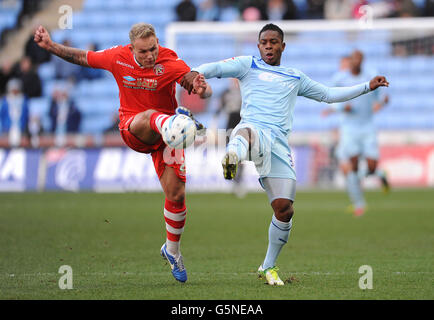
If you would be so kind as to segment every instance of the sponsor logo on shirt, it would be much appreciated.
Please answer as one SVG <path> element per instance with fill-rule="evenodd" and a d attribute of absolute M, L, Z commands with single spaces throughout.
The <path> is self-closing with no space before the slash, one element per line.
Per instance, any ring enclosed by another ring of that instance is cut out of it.
<path fill-rule="evenodd" d="M 131 81 L 135 81 L 136 79 L 130 76 L 124 76 L 123 79 L 124 79 L 131 82 Z"/>
<path fill-rule="evenodd" d="M 153 91 L 156 90 L 158 82 L 155 79 L 139 78 L 136 79 L 130 76 L 124 76 L 123 79 L 123 86 L 128 88 L 135 89 L 140 89 L 149 90 Z"/>
<path fill-rule="evenodd" d="M 165 70 L 164 66 L 162 64 L 158 64 L 154 66 L 153 70 L 155 74 L 156 75 L 158 76 L 163 74 Z"/>
<path fill-rule="evenodd" d="M 116 63 L 123 66 L 133 69 L 135 68 L 133 66 L 126 63 L 122 62 L 118 60 L 117 59 Z"/>
<path fill-rule="evenodd" d="M 281 86 L 286 87 L 291 90 L 292 89 L 295 87 L 295 83 L 287 81 L 290 80 L 280 75 L 271 73 L 269 72 L 263 72 L 258 75 L 258 78 L 263 81 L 270 82 L 276 82 Z"/>
<path fill-rule="evenodd" d="M 258 75 L 258 79 L 269 82 L 273 82 L 275 80 L 283 80 L 283 77 L 279 75 L 270 73 L 268 72 L 263 72 Z"/>

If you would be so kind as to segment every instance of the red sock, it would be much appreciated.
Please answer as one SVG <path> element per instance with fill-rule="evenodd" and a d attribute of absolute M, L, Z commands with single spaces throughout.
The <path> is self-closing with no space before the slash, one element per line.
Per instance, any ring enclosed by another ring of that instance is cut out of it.
<path fill-rule="evenodd" d="M 168 249 L 171 254 L 176 254 L 179 250 L 179 243 L 181 235 L 184 229 L 186 214 L 186 209 L 185 202 L 176 202 L 166 199 L 164 209 L 164 216 L 166 224 L 166 229 L 167 239 L 166 243 Z"/>
<path fill-rule="evenodd" d="M 164 122 L 171 116 L 161 112 L 155 112 L 151 115 L 150 120 L 150 125 L 152 130 L 156 132 L 161 134 L 161 129 L 164 123 Z"/>

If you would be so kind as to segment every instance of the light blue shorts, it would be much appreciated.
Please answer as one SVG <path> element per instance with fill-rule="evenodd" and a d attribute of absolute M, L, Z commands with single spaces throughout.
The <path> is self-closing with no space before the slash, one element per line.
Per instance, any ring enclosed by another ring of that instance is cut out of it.
<path fill-rule="evenodd" d="M 363 128 L 358 130 L 347 130 L 343 129 L 340 133 L 340 138 L 338 146 L 336 150 L 336 155 L 338 159 L 342 161 L 346 161 L 355 156 L 358 156 L 364 158 L 375 159 L 379 159 L 379 151 L 377 139 L 377 135 L 376 131 L 372 128 Z"/>
<path fill-rule="evenodd" d="M 249 128 L 252 130 L 254 137 L 254 144 L 252 145 L 249 160 L 254 162 L 258 173 L 261 179 L 266 177 L 292 179 L 296 181 L 296 175 L 292 153 L 288 143 L 288 139 L 284 134 L 279 131 L 268 128 L 260 128 L 253 124 L 245 122 L 241 122 L 232 130 L 231 138 L 235 135 L 238 130 L 244 128 Z"/>

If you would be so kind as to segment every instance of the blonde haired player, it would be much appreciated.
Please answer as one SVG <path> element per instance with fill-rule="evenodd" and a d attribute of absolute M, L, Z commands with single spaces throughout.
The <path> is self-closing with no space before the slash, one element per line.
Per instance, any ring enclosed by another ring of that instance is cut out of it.
<path fill-rule="evenodd" d="M 186 114 L 194 119 L 189 111 L 178 106 L 175 96 L 176 83 L 180 83 L 183 78 L 190 70 L 186 63 L 178 57 L 174 51 L 160 46 L 153 26 L 145 23 L 139 23 L 132 26 L 129 35 L 131 44 L 116 46 L 105 50 L 94 52 L 68 47 L 52 41 L 49 34 L 45 28 L 41 26 L 35 30 L 34 40 L 39 46 L 67 61 L 81 66 L 104 69 L 112 73 L 118 85 L 120 101 L 119 114 L 120 120 L 119 127 L 120 133 L 126 145 L 137 152 L 150 154 L 165 196 L 164 213 L 167 238 L 160 251 L 161 255 L 170 263 L 172 273 L 176 280 L 184 283 L 187 279 L 187 275 L 180 250 L 180 238 L 183 232 L 187 210 L 185 204 L 185 185 L 186 177 L 185 173 L 184 154 L 172 153 L 177 160 L 169 164 L 164 161 L 163 154 L 166 146 L 161 137 L 162 125 L 171 117 L 177 117 L 176 113 Z M 195 82 L 194 90 L 202 99 L 211 94 L 211 88 L 203 81 Z M 198 130 L 203 127 L 199 122 L 195 121 Z"/>

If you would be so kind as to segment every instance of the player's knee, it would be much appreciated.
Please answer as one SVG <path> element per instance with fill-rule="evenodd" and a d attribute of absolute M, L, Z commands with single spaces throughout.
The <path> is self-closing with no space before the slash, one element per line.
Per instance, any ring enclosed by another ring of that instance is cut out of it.
<path fill-rule="evenodd" d="M 254 135 L 251 129 L 249 128 L 243 128 L 237 131 L 237 135 L 239 135 L 243 137 L 248 143 L 252 145 L 255 141 L 254 140 Z"/>
<path fill-rule="evenodd" d="M 276 217 L 279 221 L 288 222 L 290 221 L 294 214 L 294 211 L 292 201 L 288 199 L 277 199 L 273 202 L 273 206 L 274 212 Z"/>
<path fill-rule="evenodd" d="M 171 191 L 166 194 L 166 198 L 171 201 L 176 202 L 184 202 L 185 200 L 185 191 L 182 189 L 178 189 L 180 190 L 175 190 Z"/>
<path fill-rule="evenodd" d="M 137 123 L 142 127 L 148 127 L 150 122 L 151 116 L 154 112 L 156 112 L 155 110 L 149 109 L 137 115 L 136 116 L 134 120 L 137 120 Z"/>

